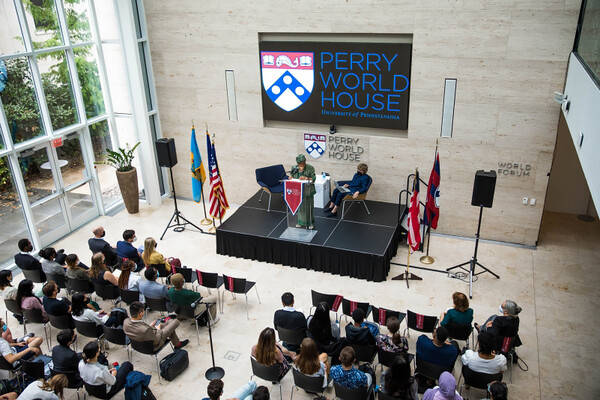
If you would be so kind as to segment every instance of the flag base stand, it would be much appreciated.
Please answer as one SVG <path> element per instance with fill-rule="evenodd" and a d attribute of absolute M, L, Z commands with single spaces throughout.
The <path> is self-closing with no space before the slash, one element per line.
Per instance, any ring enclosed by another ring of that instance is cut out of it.
<path fill-rule="evenodd" d="M 434 258 L 428 255 L 427 255 L 420 257 L 420 262 L 427 265 L 435 263 L 434 262 Z"/>
<path fill-rule="evenodd" d="M 406 272 L 404 272 L 392 278 L 392 280 L 423 280 L 422 278 L 412 273 Z"/>
<path fill-rule="evenodd" d="M 216 228 L 217 227 L 213 226 L 212 227 L 208 229 L 208 232 L 212 234 L 216 234 Z"/>
<path fill-rule="evenodd" d="M 177 200 L 174 181 L 173 176 L 172 167 L 169 168 L 170 171 L 171 185 L 173 193 L 174 205 L 175 209 L 171 218 L 160 238 L 161 241 L 169 228 L 173 227 L 175 232 L 183 232 L 186 225 L 190 225 L 197 229 L 202 233 L 205 233 L 202 229 L 194 224 L 183 216 L 183 215 L 178 209 L 177 204 Z"/>
<path fill-rule="evenodd" d="M 205 218 L 201 220 L 201 225 L 206 226 L 210 225 L 212 224 L 212 220 L 207 218 Z"/>

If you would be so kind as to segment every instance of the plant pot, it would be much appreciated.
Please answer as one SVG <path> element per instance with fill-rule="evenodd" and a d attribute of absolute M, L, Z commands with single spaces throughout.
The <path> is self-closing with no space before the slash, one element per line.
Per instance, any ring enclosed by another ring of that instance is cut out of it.
<path fill-rule="evenodd" d="M 116 171 L 116 174 L 118 183 L 123 200 L 128 213 L 134 214 L 139 212 L 139 190 L 138 185 L 137 172 L 134 167 L 131 171 L 123 172 Z"/>

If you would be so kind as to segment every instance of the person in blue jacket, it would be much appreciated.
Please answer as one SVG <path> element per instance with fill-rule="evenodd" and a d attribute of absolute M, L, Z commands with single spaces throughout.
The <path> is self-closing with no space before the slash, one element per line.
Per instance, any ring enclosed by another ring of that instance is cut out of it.
<path fill-rule="evenodd" d="M 367 164 L 361 162 L 357 167 L 357 171 L 354 175 L 351 181 L 341 181 L 337 183 L 348 189 L 355 200 L 359 194 L 367 193 L 371 179 L 367 174 L 368 168 Z M 342 193 L 336 187 L 331 196 L 330 201 L 327 206 L 331 210 L 327 217 L 335 217 L 342 200 L 348 193 Z"/>

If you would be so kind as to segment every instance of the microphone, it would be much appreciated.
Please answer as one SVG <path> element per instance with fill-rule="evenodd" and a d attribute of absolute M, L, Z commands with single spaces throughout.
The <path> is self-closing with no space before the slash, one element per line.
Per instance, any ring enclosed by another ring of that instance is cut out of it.
<path fill-rule="evenodd" d="M 299 172 L 299 170 L 298 166 L 294 166 L 293 168 L 292 166 L 291 173 L 291 174 L 295 174 Z"/>

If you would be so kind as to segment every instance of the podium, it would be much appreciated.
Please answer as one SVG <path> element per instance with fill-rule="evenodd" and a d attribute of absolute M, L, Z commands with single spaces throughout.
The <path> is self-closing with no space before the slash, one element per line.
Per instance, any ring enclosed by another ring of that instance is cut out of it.
<path fill-rule="evenodd" d="M 284 199 L 287 205 L 286 210 L 287 229 L 280 235 L 281 239 L 303 242 L 310 242 L 317 233 L 313 223 L 310 222 L 314 219 L 314 205 L 312 204 L 313 198 L 309 195 L 313 182 L 309 180 L 289 179 L 284 182 Z"/>

